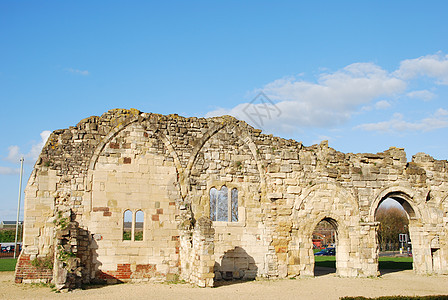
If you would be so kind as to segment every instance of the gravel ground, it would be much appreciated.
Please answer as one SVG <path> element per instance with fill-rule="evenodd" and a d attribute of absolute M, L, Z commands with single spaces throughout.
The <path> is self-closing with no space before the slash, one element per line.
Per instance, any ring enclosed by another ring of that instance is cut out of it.
<path fill-rule="evenodd" d="M 333 273 L 313 278 L 273 280 L 260 280 L 248 282 L 221 282 L 220 286 L 213 288 L 199 288 L 186 284 L 136 283 L 132 283 L 95 287 L 84 290 L 77 290 L 67 293 L 55 293 L 48 287 L 36 285 L 15 284 L 13 280 L 14 272 L 0 272 L 0 299 L 96 299 L 150 299 L 202 299 L 209 300 L 214 299 L 311 299 L 338 299 L 343 296 L 363 296 L 370 297 L 392 295 L 448 295 L 448 276 L 422 276 L 416 275 L 410 270 L 396 272 L 390 272 L 378 278 L 338 278 Z"/>

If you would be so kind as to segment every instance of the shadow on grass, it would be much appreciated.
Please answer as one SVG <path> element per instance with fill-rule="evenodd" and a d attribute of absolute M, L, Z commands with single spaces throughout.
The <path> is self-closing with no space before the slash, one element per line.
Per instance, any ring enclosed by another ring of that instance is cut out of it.
<path fill-rule="evenodd" d="M 413 262 L 412 257 L 379 257 L 379 265 L 378 267 L 381 275 L 406 270 L 413 270 Z M 335 256 L 315 256 L 315 276 L 320 276 L 325 275 L 336 272 L 336 267 Z"/>
<path fill-rule="evenodd" d="M 334 273 L 336 273 L 336 267 L 335 256 L 315 256 L 315 260 L 314 275 L 317 277 L 326 275 Z"/>
<path fill-rule="evenodd" d="M 381 257 L 379 260 L 379 270 L 381 275 L 387 274 L 390 273 L 399 272 L 405 270 L 411 270 L 413 269 L 413 265 L 412 258 L 406 257 Z"/>

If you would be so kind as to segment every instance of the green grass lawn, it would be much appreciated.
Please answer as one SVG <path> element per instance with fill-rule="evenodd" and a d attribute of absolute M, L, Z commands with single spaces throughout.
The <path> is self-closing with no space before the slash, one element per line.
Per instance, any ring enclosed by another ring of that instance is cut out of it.
<path fill-rule="evenodd" d="M 379 269 L 393 269 L 408 270 L 412 270 L 413 257 L 379 257 Z"/>
<path fill-rule="evenodd" d="M 412 261 L 413 261 L 412 257 L 379 257 L 379 269 L 387 269 L 412 270 Z M 315 256 L 315 266 L 336 268 L 335 256 Z"/>
<path fill-rule="evenodd" d="M 11 258 L 3 258 L 5 259 L 0 259 L 0 271 L 14 271 L 16 265 L 17 259 Z"/>
<path fill-rule="evenodd" d="M 379 257 L 379 269 L 396 269 L 405 270 L 412 269 L 412 257 Z M 328 267 L 335 268 L 336 266 L 335 260 L 335 256 L 315 256 L 315 265 L 322 267 Z M 0 259 L 0 271 L 14 271 L 17 259 L 9 258 Z"/>
<path fill-rule="evenodd" d="M 315 266 L 323 267 L 327 267 L 336 268 L 335 257 L 336 256 L 315 256 Z"/>

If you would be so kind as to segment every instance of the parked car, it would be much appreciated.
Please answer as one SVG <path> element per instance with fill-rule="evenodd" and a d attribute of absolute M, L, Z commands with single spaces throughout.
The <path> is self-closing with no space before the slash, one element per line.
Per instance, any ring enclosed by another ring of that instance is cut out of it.
<path fill-rule="evenodd" d="M 318 252 L 314 253 L 315 256 L 334 256 L 336 252 L 336 249 L 334 248 L 327 248 L 325 249 L 324 249 Z"/>
<path fill-rule="evenodd" d="M 14 246 L 8 245 L 6 246 L 2 246 L 1 248 L 1 252 L 7 253 L 15 251 L 14 250 Z"/>
<path fill-rule="evenodd" d="M 5 246 L 1 246 L 1 252 L 3 253 L 7 253 L 14 252 L 15 246 L 13 245 L 9 245 Z M 20 252 L 22 248 L 20 244 L 18 244 L 18 246 L 19 252 Z"/>

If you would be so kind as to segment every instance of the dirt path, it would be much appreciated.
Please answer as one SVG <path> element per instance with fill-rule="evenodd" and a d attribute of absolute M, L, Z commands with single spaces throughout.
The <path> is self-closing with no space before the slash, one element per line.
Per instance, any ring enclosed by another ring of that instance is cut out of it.
<path fill-rule="evenodd" d="M 369 297 L 391 295 L 438 295 L 443 294 L 448 295 L 448 276 L 415 276 L 411 270 L 384 274 L 381 278 L 340 278 L 330 274 L 314 278 L 274 280 L 266 280 L 228 284 L 213 288 L 199 288 L 186 284 L 129 283 L 75 291 L 69 293 L 55 294 L 50 288 L 30 285 L 13 284 L 13 272 L 0 272 L 0 299 L 71 299 L 75 298 L 90 299 L 106 299 L 110 300 L 117 299 L 204 299 L 208 300 L 215 299 L 308 299 L 338 299 L 343 296 L 365 296 Z"/>

